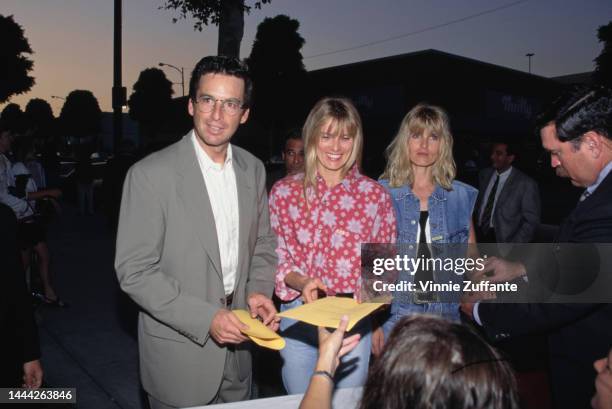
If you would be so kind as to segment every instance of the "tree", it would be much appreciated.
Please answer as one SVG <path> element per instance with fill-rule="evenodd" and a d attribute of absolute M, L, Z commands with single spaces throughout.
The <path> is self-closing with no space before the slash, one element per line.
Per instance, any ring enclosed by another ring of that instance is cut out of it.
<path fill-rule="evenodd" d="M 35 150 L 37 152 L 44 152 L 49 145 L 54 146 L 55 141 L 57 124 L 51 106 L 46 100 L 38 98 L 32 98 L 27 104 L 25 110 L 25 118 L 26 126 L 33 139 Z"/>
<path fill-rule="evenodd" d="M 595 82 L 612 87 L 612 20 L 606 25 L 600 26 L 598 30 L 598 40 L 603 43 L 603 49 L 600 55 L 594 59 L 596 66 L 594 76 Z"/>
<path fill-rule="evenodd" d="M 6 124 L 7 128 L 16 133 L 19 134 L 23 133 L 25 130 L 25 121 L 24 114 L 19 105 L 15 103 L 10 103 L 5 106 L 0 115 L 0 119 Z"/>
<path fill-rule="evenodd" d="M 249 13 L 252 8 L 260 9 L 262 4 L 270 3 L 271 0 L 261 0 L 253 2 L 253 6 L 246 5 L 244 0 L 165 0 L 165 4 L 159 8 L 169 10 L 178 10 L 179 14 L 179 18 L 173 18 L 173 22 L 186 18 L 188 14 L 195 19 L 194 29 L 202 31 L 203 27 L 212 24 L 219 26 L 218 47 L 218 55 L 223 55 L 239 57 L 241 43 L 244 30 L 244 12 Z"/>
<path fill-rule="evenodd" d="M 98 101 L 91 91 L 87 90 L 75 90 L 69 93 L 63 106 L 59 118 L 65 136 L 79 138 L 79 140 L 86 139 L 93 141 L 100 129 L 101 112 Z"/>
<path fill-rule="evenodd" d="M 141 71 L 138 79 L 133 86 L 133 92 L 130 96 L 128 102 L 130 117 L 139 123 L 141 135 L 146 142 L 154 140 L 159 130 L 169 115 L 170 107 L 173 91 L 172 86 L 172 82 L 168 80 L 163 71 L 156 68 L 149 68 Z"/>
<path fill-rule="evenodd" d="M 272 18 L 266 18 L 258 27 L 251 53 L 247 61 L 254 84 L 254 99 L 252 111 L 253 119 L 260 124 L 268 135 L 268 155 L 273 154 L 273 147 L 277 146 L 288 129 L 298 127 L 303 121 L 304 111 L 303 104 L 307 98 L 307 76 L 300 50 L 306 42 L 299 33 L 299 22 L 285 15 L 279 15 Z"/>
<path fill-rule="evenodd" d="M 44 132 L 49 130 L 55 118 L 51 106 L 46 100 L 38 98 L 33 98 L 27 103 L 25 110 L 25 115 L 28 126 L 31 129 L 35 132 L 39 131 Z"/>
<path fill-rule="evenodd" d="M 21 26 L 14 21 L 13 16 L 7 17 L 0 15 L 0 61 L 3 61 L 0 65 L 0 103 L 8 101 L 11 96 L 20 94 L 29 91 L 35 82 L 33 77 L 27 74 L 33 69 L 33 62 L 23 54 L 32 54 L 32 50 Z"/>

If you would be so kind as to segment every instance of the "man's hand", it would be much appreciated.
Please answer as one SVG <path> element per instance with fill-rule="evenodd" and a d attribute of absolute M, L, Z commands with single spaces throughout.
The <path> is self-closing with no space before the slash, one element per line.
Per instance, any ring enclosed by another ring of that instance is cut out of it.
<path fill-rule="evenodd" d="M 524 265 L 519 262 L 513 262 L 497 257 L 491 257 L 485 260 L 483 270 L 477 271 L 471 279 L 476 282 L 484 280 L 487 280 L 493 283 L 506 282 L 512 281 L 526 274 Z"/>
<path fill-rule="evenodd" d="M 360 334 L 354 334 L 344 339 L 345 332 L 348 325 L 349 317 L 345 315 L 341 319 L 339 326 L 332 334 L 323 327 L 318 327 L 319 343 L 319 357 L 316 365 L 315 370 L 322 370 L 330 372 L 333 376 L 340 362 L 340 358 L 354 349 L 360 341 Z"/>
<path fill-rule="evenodd" d="M 318 299 L 318 292 L 320 291 L 327 292 L 327 286 L 318 278 L 309 278 L 306 283 L 303 287 L 302 292 L 302 298 L 305 303 L 309 303 L 314 301 Z"/>
<path fill-rule="evenodd" d="M 23 370 L 24 374 L 22 387 L 32 389 L 37 389 L 41 386 L 43 378 L 43 371 L 39 360 L 33 360 L 35 361 L 30 361 L 23 364 Z"/>
<path fill-rule="evenodd" d="M 461 298 L 461 303 L 475 303 L 479 301 L 492 300 L 497 298 L 496 292 L 492 291 L 468 291 L 462 293 Z"/>
<path fill-rule="evenodd" d="M 242 323 L 234 313 L 225 309 L 219 309 L 213 318 L 209 331 L 211 337 L 220 344 L 238 344 L 246 341 L 249 339 L 240 331 L 248 329 L 248 326 Z"/>
<path fill-rule="evenodd" d="M 260 293 L 253 293 L 248 296 L 247 301 L 250 313 L 252 318 L 260 317 L 264 325 L 265 325 L 274 331 L 277 331 L 279 327 L 280 317 L 276 317 L 277 311 L 271 299 Z"/>
<path fill-rule="evenodd" d="M 591 399 L 591 404 L 594 409 L 612 409 L 612 351 L 611 349 L 608 358 L 603 358 L 595 361 L 594 366 L 595 369 L 598 374 L 595 380 L 596 395 Z"/>
<path fill-rule="evenodd" d="M 473 312 L 475 303 L 471 302 L 461 302 L 460 307 L 461 311 L 472 320 L 474 320 Z"/>
<path fill-rule="evenodd" d="M 375 357 L 379 357 L 382 351 L 384 344 L 384 332 L 382 327 L 378 327 L 372 332 L 371 343 L 371 349 L 372 353 Z"/>

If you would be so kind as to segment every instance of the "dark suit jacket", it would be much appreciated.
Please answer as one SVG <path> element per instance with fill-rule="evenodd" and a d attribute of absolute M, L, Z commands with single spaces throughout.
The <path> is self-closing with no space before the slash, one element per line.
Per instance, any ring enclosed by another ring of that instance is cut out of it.
<path fill-rule="evenodd" d="M 25 276 L 20 263 L 17 242 L 17 222 L 14 212 L 7 206 L 0 204 L 0 226 L 2 227 L 0 235 L 0 279 L 2 283 L 2 295 L 0 299 L 0 333 L 5 346 L 0 349 L 0 387 L 20 387 L 23 363 L 39 359 L 40 353 L 37 328 L 34 319 L 31 300 L 28 293 L 25 281 Z"/>
<path fill-rule="evenodd" d="M 501 243 L 527 243 L 531 241 L 540 222 L 540 198 L 538 186 L 534 180 L 518 169 L 513 167 L 511 173 L 498 197 L 493 216 L 493 224 L 495 228 L 496 242 Z M 480 213 L 487 187 L 494 172 L 494 168 L 486 168 L 479 173 L 479 193 L 476 204 L 475 225 L 479 225 Z"/>
<path fill-rule="evenodd" d="M 595 360 L 606 356 L 612 344 L 612 304 L 548 304 L 536 303 L 516 304 L 484 303 L 479 305 L 479 315 L 484 329 L 490 338 L 499 340 L 529 333 L 544 333 L 548 336 L 551 383 L 555 408 L 590 408 L 590 400 L 595 391 L 594 386 L 595 372 L 592 365 Z M 561 226 L 556 242 L 581 243 L 612 243 L 612 173 L 606 177 L 593 194 L 578 204 Z M 546 260 L 555 258 L 555 254 L 540 254 L 538 258 Z M 537 264 L 527 262 L 527 271 L 530 278 L 533 272 L 529 266 Z M 581 269 L 572 269 L 571 274 L 585 274 Z M 568 274 L 567 270 L 561 274 Z"/>

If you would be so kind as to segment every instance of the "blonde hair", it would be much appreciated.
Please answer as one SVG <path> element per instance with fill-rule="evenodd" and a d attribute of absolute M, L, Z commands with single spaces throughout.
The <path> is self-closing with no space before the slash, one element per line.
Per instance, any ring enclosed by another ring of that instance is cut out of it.
<path fill-rule="evenodd" d="M 362 153 L 363 141 L 363 136 L 361 120 L 357 110 L 349 99 L 341 98 L 325 97 L 317 102 L 310 112 L 303 127 L 302 132 L 304 143 L 305 160 L 304 183 L 304 197 L 307 198 L 306 193 L 307 188 L 311 187 L 316 189 L 317 157 L 317 147 L 321 134 L 321 128 L 328 120 L 332 120 L 331 126 L 335 129 L 335 133 L 346 132 L 349 136 L 353 138 L 353 145 L 351 153 L 348 160 L 341 170 L 342 177 L 344 177 L 354 164 L 360 167 Z"/>
<path fill-rule="evenodd" d="M 386 149 L 387 165 L 381 178 L 388 179 L 390 187 L 399 187 L 405 184 L 412 186 L 414 182 L 414 176 L 411 162 L 409 158 L 409 148 L 408 141 L 411 136 L 420 135 L 426 132 L 438 136 L 441 140 L 438 158 L 433 165 L 432 176 L 434 182 L 449 191 L 456 174 L 456 167 L 453 157 L 453 140 L 450 130 L 448 116 L 442 108 L 436 106 L 420 103 L 410 110 L 403 119 L 398 132 L 394 139 Z"/>

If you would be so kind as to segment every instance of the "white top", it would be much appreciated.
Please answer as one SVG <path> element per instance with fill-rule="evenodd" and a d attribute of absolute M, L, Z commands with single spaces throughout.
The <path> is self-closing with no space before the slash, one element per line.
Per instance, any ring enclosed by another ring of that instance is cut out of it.
<path fill-rule="evenodd" d="M 36 160 L 29 160 L 24 163 L 25 167 L 29 170 L 33 180 L 35 182 L 38 189 L 44 189 L 47 187 L 46 182 L 46 178 L 44 169 L 41 164 L 41 163 Z"/>
<path fill-rule="evenodd" d="M 5 155 L 0 153 L 0 202 L 10 207 L 14 212 L 18 220 L 32 215 L 33 213 L 27 201 L 14 196 L 9 193 L 9 187 L 15 187 L 15 181 L 12 169 L 11 163 Z"/>
<path fill-rule="evenodd" d="M 37 191 L 38 187 L 30 171 L 23 162 L 15 162 L 12 167 L 12 171 L 15 178 L 21 175 L 28 175 L 28 179 L 25 190 L 28 193 Z M 33 210 L 35 210 L 36 202 L 35 200 L 30 200 L 29 203 Z"/>
<path fill-rule="evenodd" d="M 228 145 L 226 158 L 223 165 L 215 163 L 201 147 L 193 131 L 192 130 L 191 138 L 194 145 L 197 158 L 204 180 L 213 213 L 218 240 L 225 294 L 228 295 L 233 292 L 235 283 L 238 260 L 239 218 L 236 178 L 233 166 L 231 145 Z"/>
<path fill-rule="evenodd" d="M 275 397 L 236 402 L 194 407 L 190 409 L 194 409 L 286 409 L 294 409 L 298 408 L 303 398 L 303 394 L 295 394 Z M 358 408 L 363 392 L 363 387 L 353 387 L 349 388 L 339 388 L 334 391 L 332 399 L 332 407 L 335 409 L 353 409 Z"/>
<path fill-rule="evenodd" d="M 497 200 L 501 191 L 502 191 L 503 187 L 510 175 L 512 171 L 512 165 L 507 170 L 499 174 L 499 181 L 494 200 L 493 207 L 491 215 L 490 223 L 490 227 L 494 227 L 493 223 Z M 486 205 L 488 201 L 488 198 L 495 182 L 498 173 L 494 170 L 484 195 L 479 212 L 479 221 L 481 221 L 483 212 Z"/>

